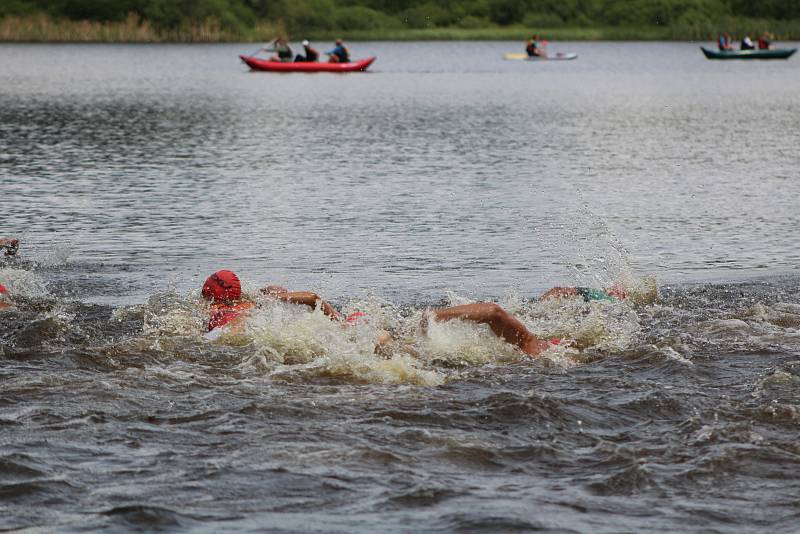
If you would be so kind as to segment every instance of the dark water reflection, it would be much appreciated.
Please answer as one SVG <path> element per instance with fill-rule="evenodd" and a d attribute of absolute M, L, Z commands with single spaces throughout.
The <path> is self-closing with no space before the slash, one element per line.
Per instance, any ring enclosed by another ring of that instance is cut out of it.
<path fill-rule="evenodd" d="M 499 60 L 513 43 L 356 43 L 354 54 L 380 56 L 371 73 L 350 76 L 249 74 L 235 58 L 249 46 L 0 46 L 0 190 L 5 201 L 0 233 L 23 237 L 20 259 L 0 261 L 0 281 L 12 287 L 18 307 L 0 311 L 0 514 L 5 529 L 256 531 L 644 531 L 792 531 L 797 521 L 797 426 L 800 419 L 797 168 L 800 62 L 709 63 L 692 44 L 562 44 L 581 55 L 577 61 L 535 65 Z M 275 309 L 257 316 L 250 337 L 214 344 L 200 337 L 204 316 L 195 296 L 203 277 L 222 265 L 239 271 L 249 289 L 269 281 L 319 290 L 340 306 L 374 306 L 400 333 L 414 327 L 420 309 L 446 298 L 500 298 L 538 333 L 588 339 L 579 355 L 525 362 L 477 336 L 474 347 L 459 345 L 457 335 L 418 360 L 377 357 L 354 341 L 304 317 L 291 324 Z M 652 305 L 541 306 L 522 300 L 553 284 L 603 285 L 617 277 L 656 276 L 661 298 Z"/>

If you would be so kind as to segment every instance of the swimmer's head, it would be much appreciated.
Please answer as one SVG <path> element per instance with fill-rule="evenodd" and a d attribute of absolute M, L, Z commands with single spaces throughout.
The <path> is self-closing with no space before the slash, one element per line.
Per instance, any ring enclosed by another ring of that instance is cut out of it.
<path fill-rule="evenodd" d="M 202 296 L 206 299 L 216 302 L 229 302 L 241 299 L 241 286 L 240 281 L 236 274 L 229 270 L 219 270 L 207 278 L 202 288 Z"/>
<path fill-rule="evenodd" d="M 5 294 L 7 293 L 7 289 L 4 285 L 0 283 L 0 295 Z"/>

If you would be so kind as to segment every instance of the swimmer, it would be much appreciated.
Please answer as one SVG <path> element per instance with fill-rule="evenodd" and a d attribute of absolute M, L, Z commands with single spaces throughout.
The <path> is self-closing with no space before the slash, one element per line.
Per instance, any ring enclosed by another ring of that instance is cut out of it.
<path fill-rule="evenodd" d="M 609 288 L 601 290 L 585 287 L 553 287 L 538 298 L 540 301 L 557 299 L 562 298 L 575 298 L 580 297 L 586 302 L 606 300 L 604 301 L 623 300 L 629 297 L 626 291 L 620 284 L 616 284 Z"/>
<path fill-rule="evenodd" d="M 439 309 L 424 313 L 420 326 L 422 333 L 426 334 L 430 314 L 435 320 L 444 322 L 456 319 L 470 321 L 475 323 L 488 325 L 496 336 L 517 347 L 523 352 L 534 358 L 549 347 L 550 343 L 535 336 L 518 320 L 497 304 L 491 303 L 477 303 Z"/>
<path fill-rule="evenodd" d="M 15 238 L 6 238 L 0 237 L 0 250 L 5 248 L 5 256 L 12 256 L 16 255 L 18 248 L 19 240 Z"/>
<path fill-rule="evenodd" d="M 205 282 L 202 289 L 202 294 L 205 299 L 212 301 L 211 314 L 207 327 L 208 333 L 220 327 L 227 326 L 232 331 L 239 331 L 243 326 L 242 321 L 256 304 L 242 296 L 240 281 L 236 274 L 228 270 L 220 270 L 210 276 Z M 282 286 L 268 285 L 258 291 L 264 295 L 291 304 L 303 305 L 313 309 L 320 308 L 322 313 L 334 321 L 340 322 L 345 326 L 352 326 L 360 322 L 368 322 L 363 312 L 357 312 L 343 319 L 340 313 L 328 302 L 315 293 L 308 291 L 290 291 Z M 379 345 L 387 343 L 391 336 L 382 331 L 377 341 Z"/>

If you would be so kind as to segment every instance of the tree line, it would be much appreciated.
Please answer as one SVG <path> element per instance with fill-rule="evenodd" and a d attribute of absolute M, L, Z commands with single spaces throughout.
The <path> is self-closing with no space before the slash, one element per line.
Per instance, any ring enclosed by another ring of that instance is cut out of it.
<path fill-rule="evenodd" d="M 457 28 L 471 29 L 519 25 L 532 28 L 649 27 L 713 27 L 722 21 L 743 20 L 800 22 L 800 0 L 3 0 L 0 4 L 0 17 L 44 15 L 55 20 L 86 20 L 96 22 L 120 22 L 133 15 L 158 30 L 167 32 L 210 20 L 232 35 L 247 36 L 255 25 L 267 21 L 291 34 L 313 35 L 318 32 L 388 29 Z"/>

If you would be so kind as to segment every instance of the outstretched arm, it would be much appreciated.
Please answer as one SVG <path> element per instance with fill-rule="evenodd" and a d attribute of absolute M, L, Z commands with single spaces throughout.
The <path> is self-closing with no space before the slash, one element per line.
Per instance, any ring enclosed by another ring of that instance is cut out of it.
<path fill-rule="evenodd" d="M 341 317 L 332 305 L 313 292 L 302 291 L 290 292 L 279 286 L 267 286 L 260 291 L 263 293 L 269 295 L 279 300 L 295 304 L 305 305 L 312 308 L 316 308 L 318 302 L 324 314 L 334 320 L 341 321 Z"/>
<path fill-rule="evenodd" d="M 448 321 L 454 319 L 460 319 L 482 324 L 486 324 L 490 327 L 494 334 L 511 344 L 515 345 L 528 355 L 535 357 L 548 347 L 547 341 L 541 340 L 534 335 L 518 320 L 512 316 L 499 305 L 492 303 L 477 303 L 436 310 L 432 313 L 437 321 Z M 427 326 L 423 323 L 423 329 Z"/>

